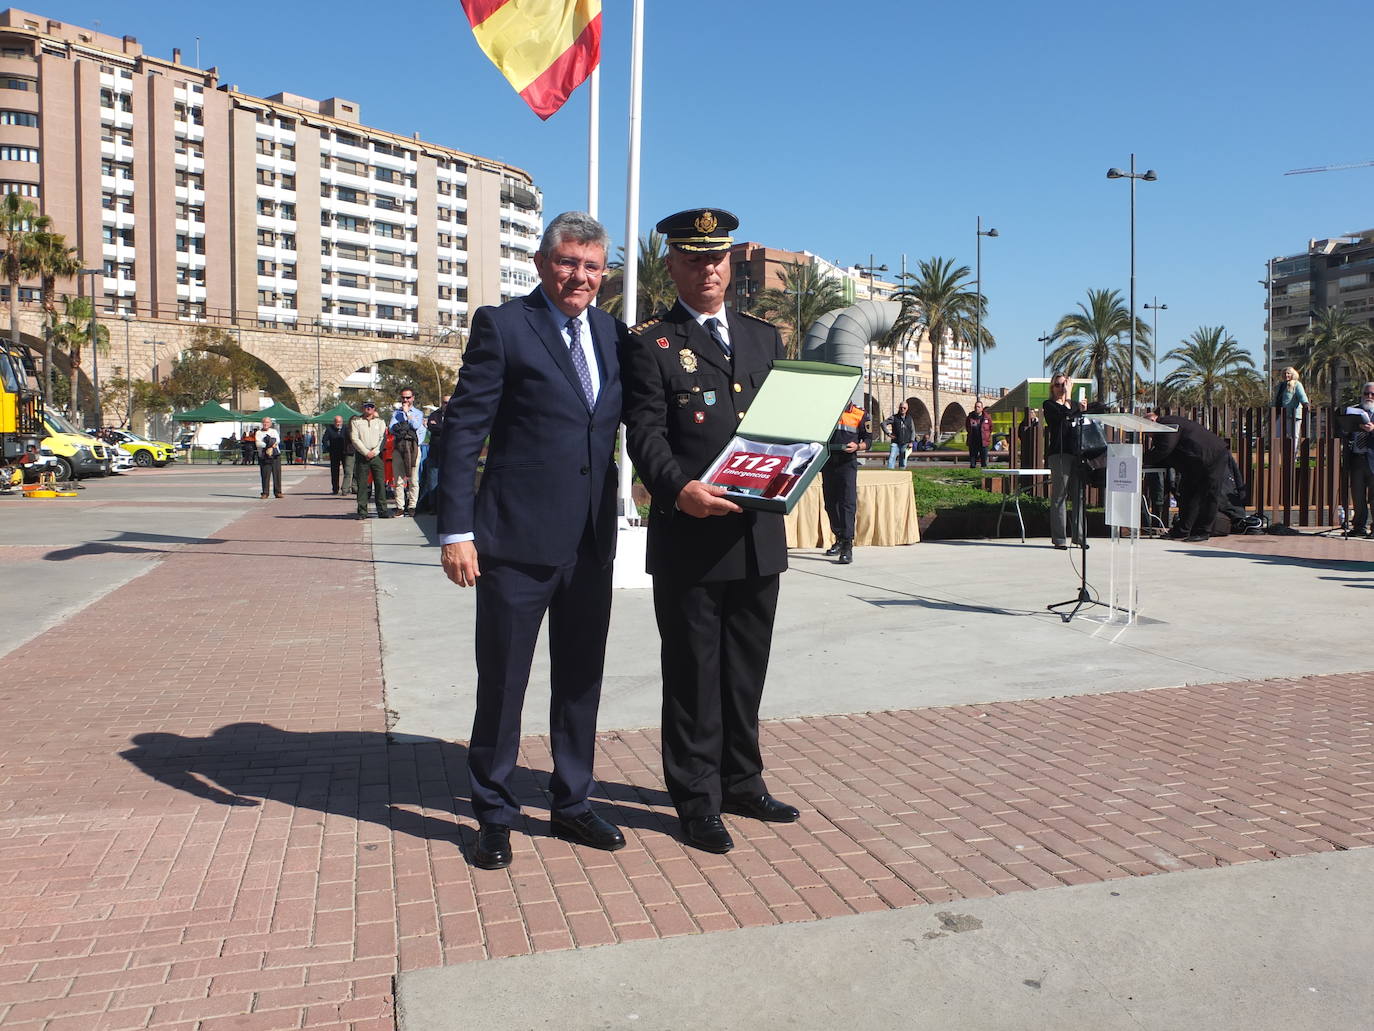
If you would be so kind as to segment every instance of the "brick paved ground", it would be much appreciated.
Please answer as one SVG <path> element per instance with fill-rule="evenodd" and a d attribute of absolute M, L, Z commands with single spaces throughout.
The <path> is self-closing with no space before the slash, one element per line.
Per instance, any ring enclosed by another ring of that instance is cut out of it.
<path fill-rule="evenodd" d="M 461 852 L 472 841 L 461 743 L 386 740 L 370 552 L 347 503 L 314 495 L 269 502 L 220 531 L 212 544 L 176 548 L 151 570 L 8 658 L 0 698 L 8 719 L 0 736 L 0 1024 L 8 1029 L 392 1028 L 392 980 L 397 971 L 540 951 L 776 923 L 1374 844 L 1374 675 L 1362 674 L 782 721 L 764 727 L 772 789 L 804 808 L 800 824 L 776 827 L 728 818 L 740 847 L 724 857 L 680 847 L 659 778 L 656 734 L 626 731 L 603 736 L 600 779 L 630 844 L 608 856 L 545 836 L 546 740 L 525 741 L 523 792 L 531 808 L 509 872 L 472 871 Z M 123 612 L 143 614 L 124 647 L 112 646 L 106 629 Z"/>

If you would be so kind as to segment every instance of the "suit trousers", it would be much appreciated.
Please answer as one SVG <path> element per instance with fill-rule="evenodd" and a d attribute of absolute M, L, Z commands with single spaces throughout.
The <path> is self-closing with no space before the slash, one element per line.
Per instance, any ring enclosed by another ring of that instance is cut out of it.
<path fill-rule="evenodd" d="M 280 451 L 276 456 L 269 458 L 260 458 L 259 463 L 261 486 L 261 493 L 265 495 L 269 493 L 269 482 L 271 487 L 270 493 L 277 495 L 282 494 L 281 477 L 281 469 L 282 461 Z"/>
<path fill-rule="evenodd" d="M 1210 463 L 1197 459 L 1189 460 L 1175 467 L 1180 475 L 1180 495 L 1179 525 L 1191 534 L 1211 534 L 1218 510 L 1222 486 L 1222 476 L 1226 469 L 1226 458 L 1222 457 Z"/>
<path fill-rule="evenodd" d="M 665 784 L 682 820 L 720 813 L 724 797 L 755 797 L 766 792 L 758 736 L 758 713 L 768 664 L 779 585 L 779 575 L 690 584 L 662 573 L 654 576 L 655 613 L 660 633 L 663 688 L 662 737 Z"/>
<path fill-rule="evenodd" d="M 1356 453 L 1352 452 L 1347 457 L 1346 467 L 1349 475 L 1349 482 L 1353 500 L 1352 531 L 1356 533 L 1363 533 L 1370 529 L 1368 522 L 1371 506 L 1371 501 L 1374 497 L 1374 471 L 1371 467 L 1374 454 Z"/>
<path fill-rule="evenodd" d="M 366 515 L 368 502 L 368 478 L 371 473 L 373 495 L 378 515 L 387 514 L 384 460 L 380 452 L 370 460 L 362 454 L 354 455 L 354 490 L 357 501 L 357 511 L 359 515 Z"/>
<path fill-rule="evenodd" d="M 852 541 L 854 537 L 857 508 L 857 477 L 859 462 L 853 455 L 837 452 L 831 454 L 822 470 L 822 487 L 823 501 L 833 536 Z"/>
<path fill-rule="evenodd" d="M 331 451 L 329 455 L 332 493 L 338 494 L 349 488 L 352 482 L 352 461 L 353 455 L 349 453 L 336 453 Z"/>
<path fill-rule="evenodd" d="M 515 786 L 521 715 L 536 644 L 545 613 L 549 617 L 550 697 L 550 735 L 554 770 L 549 780 L 550 805 L 553 813 L 572 817 L 586 811 L 593 781 L 596 721 L 600 697 L 612 594 L 612 563 L 599 560 L 590 530 L 584 536 L 575 559 L 562 567 L 537 565 L 482 558 L 476 588 L 476 631 L 477 697 L 468 760 L 473 810 L 479 821 L 509 825 L 519 813 L 522 803 Z"/>
<path fill-rule="evenodd" d="M 1072 537 L 1074 544 L 1080 543 L 1082 539 L 1082 513 L 1078 511 L 1078 501 L 1076 493 L 1077 456 L 1065 453 L 1047 455 L 1046 464 L 1050 472 L 1050 526 L 1052 542 L 1057 545 L 1066 543 L 1069 533 L 1067 513 L 1067 502 L 1072 494 L 1074 502 Z"/>

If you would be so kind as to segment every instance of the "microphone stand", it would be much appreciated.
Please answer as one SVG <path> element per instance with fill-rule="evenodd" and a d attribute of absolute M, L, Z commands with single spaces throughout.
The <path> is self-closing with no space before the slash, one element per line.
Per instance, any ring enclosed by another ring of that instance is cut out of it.
<path fill-rule="evenodd" d="M 1087 587 L 1086 489 L 1088 464 L 1082 453 L 1082 427 L 1088 413 L 1080 412 L 1073 415 L 1075 458 L 1073 475 L 1076 481 L 1073 485 L 1074 508 L 1074 520 L 1077 530 L 1077 540 L 1080 550 L 1080 582 L 1078 592 L 1074 598 L 1048 605 L 1048 611 L 1058 612 L 1063 622 L 1070 622 L 1084 606 L 1097 605 L 1108 607 L 1107 603 L 1093 598 Z M 1073 606 L 1067 613 L 1057 611 L 1067 606 Z"/>

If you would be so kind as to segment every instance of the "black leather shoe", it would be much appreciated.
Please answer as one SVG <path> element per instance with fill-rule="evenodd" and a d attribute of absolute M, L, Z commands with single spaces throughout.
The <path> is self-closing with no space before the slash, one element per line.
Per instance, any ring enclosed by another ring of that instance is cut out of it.
<path fill-rule="evenodd" d="M 824 553 L 825 556 L 832 557 L 838 555 L 841 549 L 841 540 L 837 538 L 834 542 Z"/>
<path fill-rule="evenodd" d="M 488 823 L 480 823 L 477 840 L 472 856 L 473 865 L 482 869 L 489 870 L 504 869 L 512 863 L 512 853 L 510 843 L 510 828 L 504 825 Z"/>
<path fill-rule="evenodd" d="M 797 821 L 800 815 L 799 810 L 767 794 L 754 797 L 744 798 L 726 799 L 722 806 L 724 812 L 769 822 L 788 823 Z"/>
<path fill-rule="evenodd" d="M 684 842 L 692 847 L 715 854 L 724 854 L 730 851 L 735 844 L 718 815 L 709 815 L 701 817 L 683 819 L 681 823 Z"/>
<path fill-rule="evenodd" d="M 591 847 L 607 851 L 614 851 L 624 847 L 626 843 L 622 832 L 590 809 L 575 816 L 564 816 L 554 813 L 550 817 L 551 831 L 554 836 Z"/>
<path fill-rule="evenodd" d="M 837 560 L 838 564 L 851 564 L 853 561 L 853 546 L 851 540 L 844 540 L 841 545 Z"/>
<path fill-rule="evenodd" d="M 356 513 L 354 519 L 361 521 L 365 520 L 369 517 L 365 514 L 361 513 Z"/>

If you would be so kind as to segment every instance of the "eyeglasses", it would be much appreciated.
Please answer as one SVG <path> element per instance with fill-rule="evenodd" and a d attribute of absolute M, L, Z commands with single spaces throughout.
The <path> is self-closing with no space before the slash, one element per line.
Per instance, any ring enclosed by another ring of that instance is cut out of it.
<path fill-rule="evenodd" d="M 592 262 L 580 262 L 575 259 L 563 257 L 554 259 L 555 266 L 560 270 L 570 275 L 574 274 L 580 269 L 590 277 L 599 277 L 605 270 L 603 264 Z"/>
<path fill-rule="evenodd" d="M 414 399 L 413 395 L 401 395 L 400 399 L 403 401 L 413 401 Z"/>
<path fill-rule="evenodd" d="M 1367 391 L 1362 394 L 1366 397 L 1374 396 L 1374 391 Z"/>
<path fill-rule="evenodd" d="M 1067 381 L 1061 380 L 1052 381 L 1052 386 L 1065 386 L 1067 383 Z"/>

